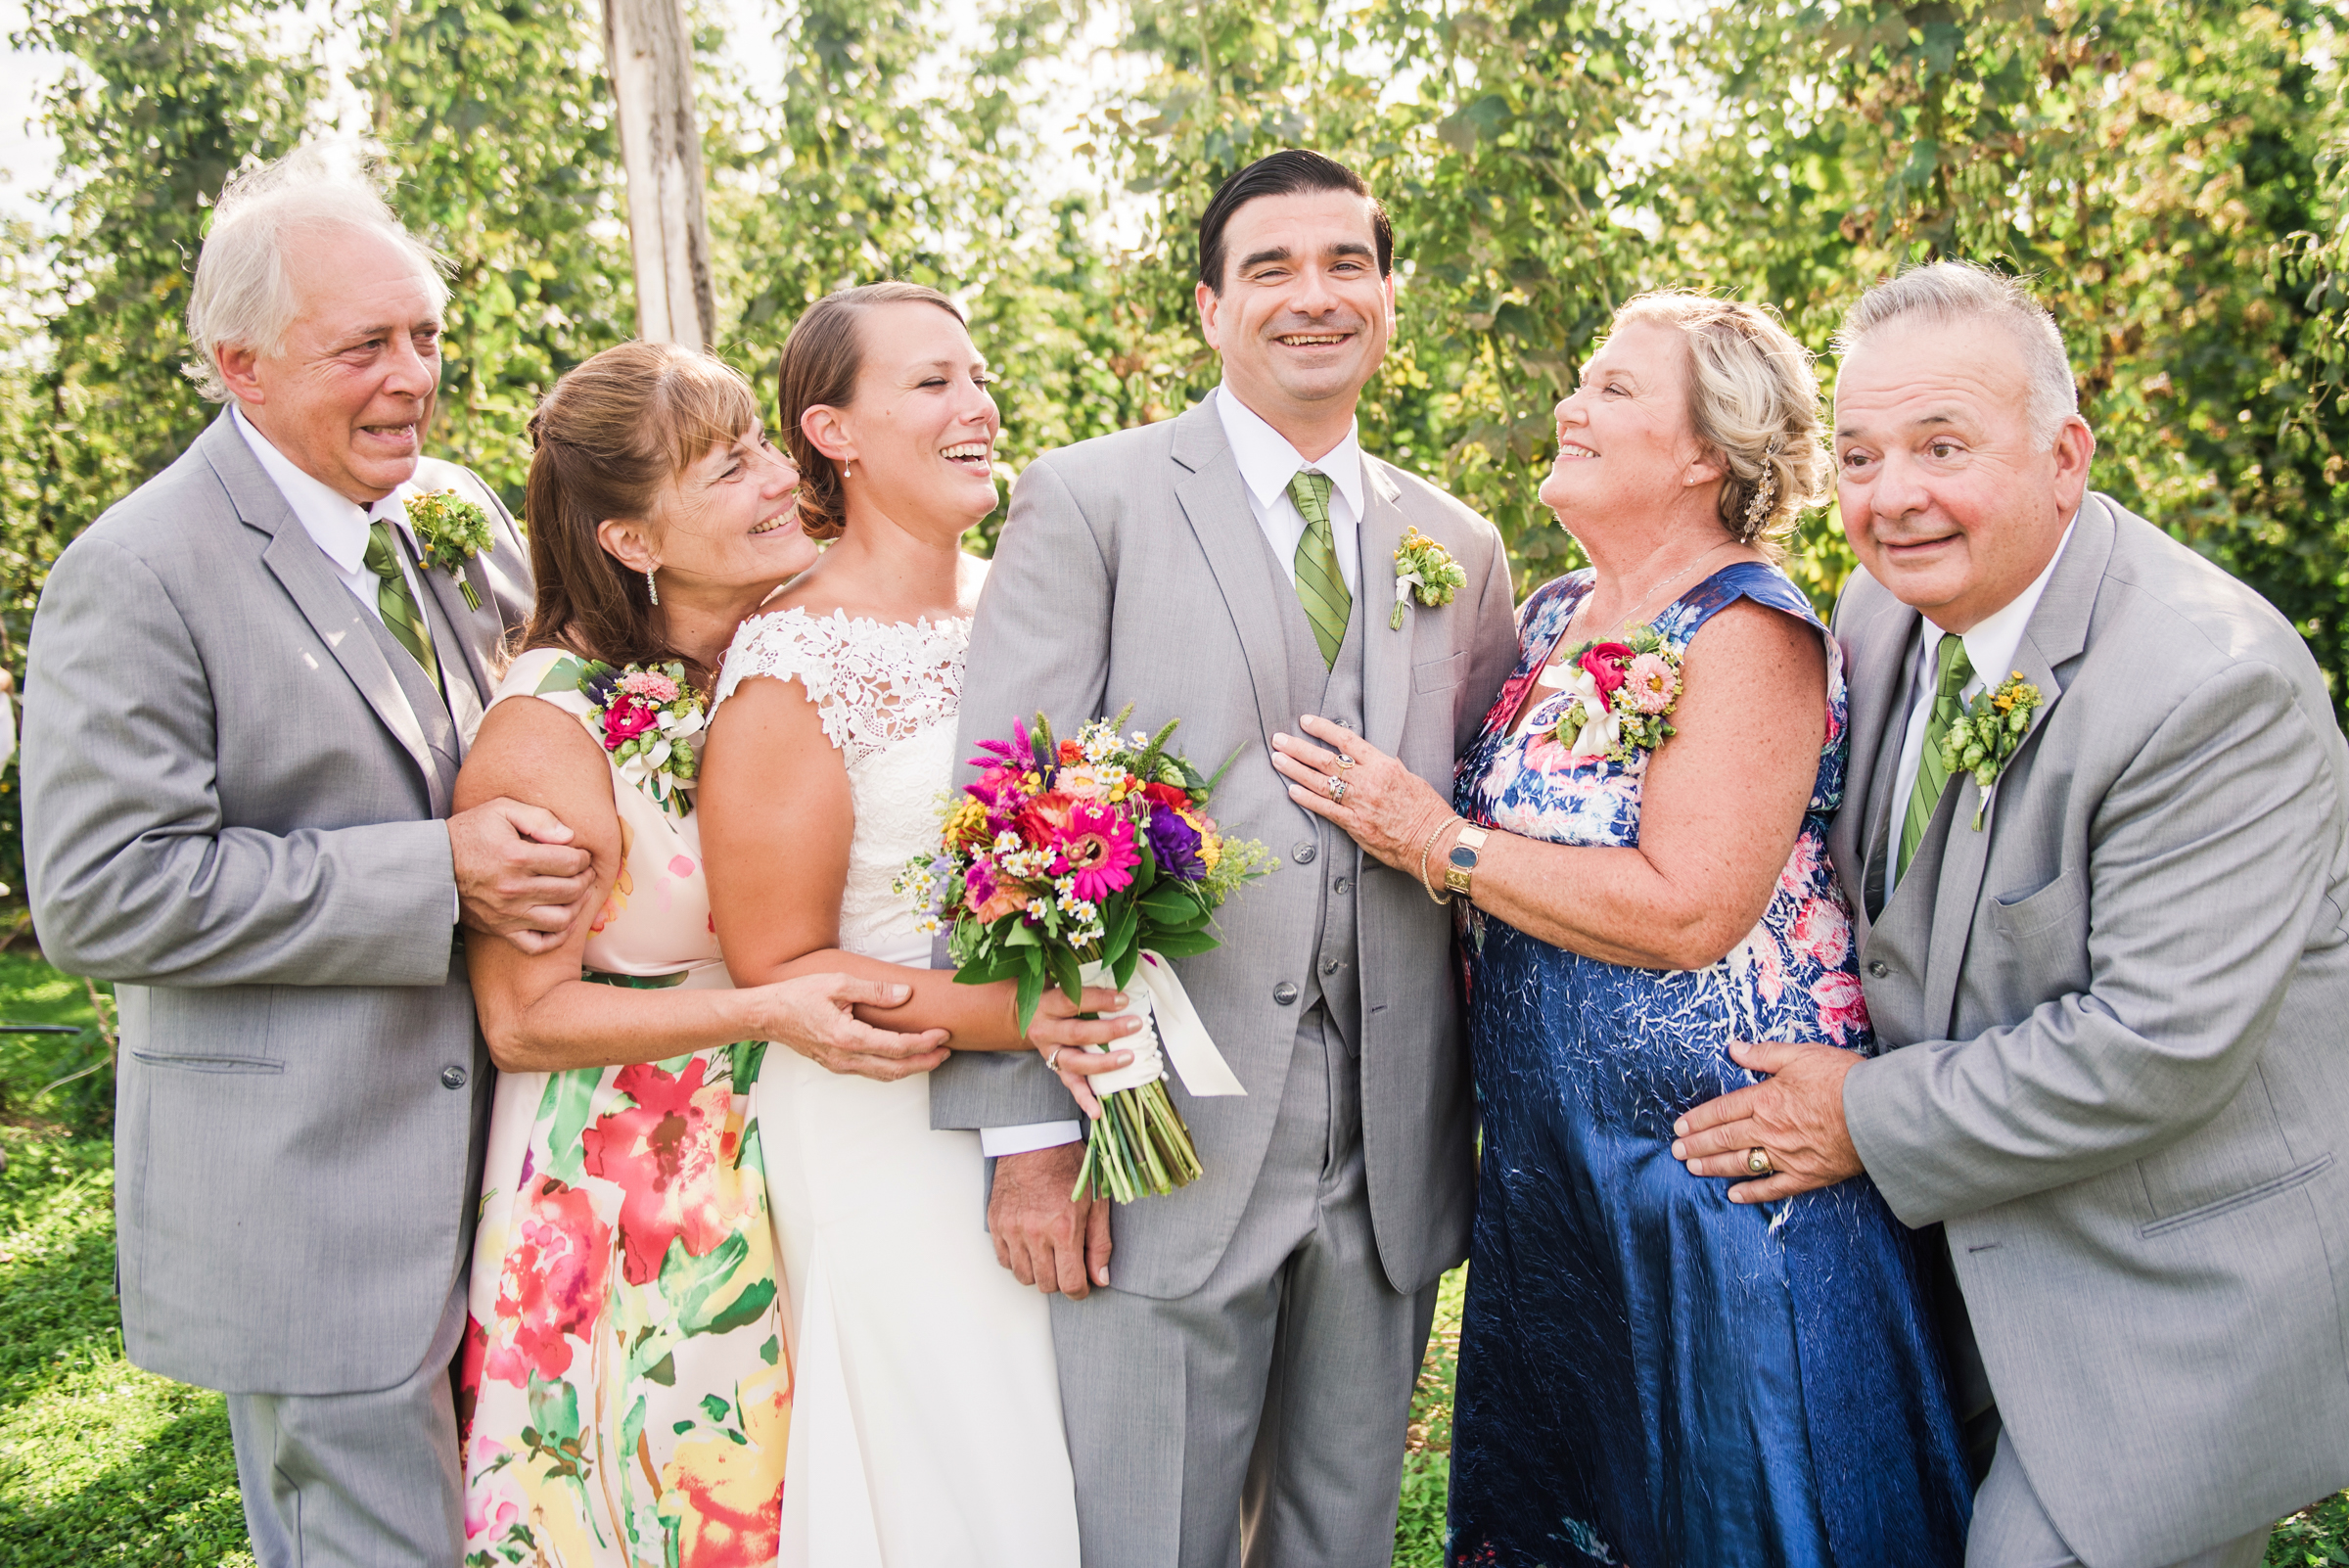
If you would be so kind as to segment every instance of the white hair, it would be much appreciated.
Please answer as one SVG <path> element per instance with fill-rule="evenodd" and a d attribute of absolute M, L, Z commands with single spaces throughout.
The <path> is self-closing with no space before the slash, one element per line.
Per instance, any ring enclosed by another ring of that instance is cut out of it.
<path fill-rule="evenodd" d="M 2065 422 L 2079 413 L 2077 390 L 2061 335 L 2052 316 L 2021 280 L 1967 261 L 1945 260 L 1910 269 L 1869 289 L 1853 304 L 1833 338 L 1832 348 L 1846 362 L 1871 333 L 1898 322 L 1918 321 L 1941 327 L 1987 321 L 2004 330 L 2021 351 L 2026 379 L 2026 414 L 2035 442 L 2050 448 Z"/>
<path fill-rule="evenodd" d="M 311 142 L 284 157 L 234 175 L 222 188 L 197 264 L 185 322 L 194 353 L 184 369 L 205 398 L 225 403 L 231 394 L 217 365 L 217 348 L 235 345 L 268 354 L 279 351 L 301 307 L 286 259 L 297 241 L 324 232 L 356 231 L 386 238 L 407 254 L 437 311 L 447 304 L 446 260 L 404 229 L 383 197 L 374 161 L 355 150 Z"/>

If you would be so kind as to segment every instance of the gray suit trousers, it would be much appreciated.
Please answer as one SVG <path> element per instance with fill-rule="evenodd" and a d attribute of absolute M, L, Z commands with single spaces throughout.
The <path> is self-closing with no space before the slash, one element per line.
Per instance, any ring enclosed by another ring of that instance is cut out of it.
<path fill-rule="evenodd" d="M 446 1568 L 462 1556 L 464 1489 L 449 1370 L 467 1320 L 465 1280 L 459 1275 L 422 1366 L 388 1390 L 333 1395 L 230 1394 L 226 1399 L 248 1530 L 261 1568 Z"/>
<path fill-rule="evenodd" d="M 1318 1006 L 1302 1020 L 1270 1146 L 1232 1243 L 1200 1289 L 1170 1301 L 1100 1289 L 1082 1302 L 1050 1298 L 1070 1451 L 1083 1460 L 1078 1504 L 1083 1568 L 1383 1568 L 1390 1562 L 1410 1398 L 1434 1314 L 1437 1286 L 1401 1294 L 1385 1278 L 1373 1237 L 1359 1119 L 1359 1067 Z"/>
<path fill-rule="evenodd" d="M 2081 1561 L 2049 1519 L 2009 1441 L 2002 1435 L 1990 1472 L 1976 1498 L 1967 1544 L 1966 1568 L 2081 1568 Z M 2272 1531 L 2265 1528 L 2168 1564 L 2166 1568 L 2260 1568 Z M 2143 1568 L 2165 1567 L 2148 1563 Z"/>

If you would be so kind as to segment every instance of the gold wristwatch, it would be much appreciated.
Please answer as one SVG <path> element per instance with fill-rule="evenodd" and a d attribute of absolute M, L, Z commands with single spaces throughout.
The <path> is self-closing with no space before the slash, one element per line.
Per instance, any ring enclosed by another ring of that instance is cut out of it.
<path fill-rule="evenodd" d="M 1447 892 L 1472 899 L 1471 883 L 1481 855 L 1481 851 L 1489 836 L 1486 830 L 1470 825 L 1464 825 L 1447 858 L 1444 881 Z"/>

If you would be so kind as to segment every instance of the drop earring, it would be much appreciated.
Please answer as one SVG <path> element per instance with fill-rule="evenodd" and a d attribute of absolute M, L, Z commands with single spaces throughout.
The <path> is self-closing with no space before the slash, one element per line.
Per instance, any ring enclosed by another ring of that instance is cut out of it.
<path fill-rule="evenodd" d="M 645 573 L 648 596 L 651 605 L 657 608 L 660 603 L 658 593 L 654 568 L 648 567 Z"/>

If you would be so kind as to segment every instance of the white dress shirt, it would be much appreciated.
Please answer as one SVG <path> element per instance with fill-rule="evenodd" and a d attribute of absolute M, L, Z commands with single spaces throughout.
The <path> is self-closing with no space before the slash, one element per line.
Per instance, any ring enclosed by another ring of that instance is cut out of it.
<path fill-rule="evenodd" d="M 1254 517 L 1294 590 L 1296 550 L 1309 526 L 1287 490 L 1292 478 L 1302 469 L 1329 476 L 1333 486 L 1328 506 L 1335 552 L 1349 593 L 1359 593 L 1360 519 L 1363 513 L 1363 467 L 1357 423 L 1351 423 L 1344 438 L 1322 457 L 1309 461 L 1282 436 L 1223 384 L 1213 392 L 1214 403 L 1238 466 Z M 1080 1121 L 1066 1121 L 981 1130 L 982 1152 L 990 1159 L 1075 1142 L 1084 1134 Z"/>
<path fill-rule="evenodd" d="M 2014 599 L 1959 636 L 1973 673 L 1959 691 L 1959 702 L 1970 703 L 1973 697 L 2007 677 L 2024 631 L 2072 535 L 2077 514 L 2040 575 Z M 1939 644 L 1948 634 L 1927 619 L 1911 669 L 1909 716 L 1896 771 L 1891 829 L 1893 849 L 1886 858 L 1883 894 L 1889 903 L 1899 873 L 1898 842 L 1921 761 L 1922 746 L 1935 696 Z"/>
<path fill-rule="evenodd" d="M 370 507 L 360 506 L 297 466 L 281 453 L 237 408 L 232 417 L 252 451 L 304 529 L 354 597 L 380 622 L 383 618 L 378 599 L 381 580 L 363 565 L 371 527 L 378 520 L 391 522 L 414 550 L 416 542 L 405 514 L 405 501 L 419 491 L 411 480 Z M 423 587 L 417 580 L 408 552 L 395 552 L 412 594 L 422 603 Z"/>
<path fill-rule="evenodd" d="M 1351 423 L 1341 442 L 1320 458 L 1307 461 L 1285 438 L 1249 407 L 1224 383 L 1214 392 L 1215 406 L 1239 468 L 1255 518 L 1294 588 L 1294 555 L 1308 526 L 1287 488 L 1300 469 L 1326 475 L 1334 483 L 1328 510 L 1340 572 L 1350 592 L 1359 592 L 1359 531 L 1363 510 L 1363 463 L 1359 441 L 1359 423 Z"/>

